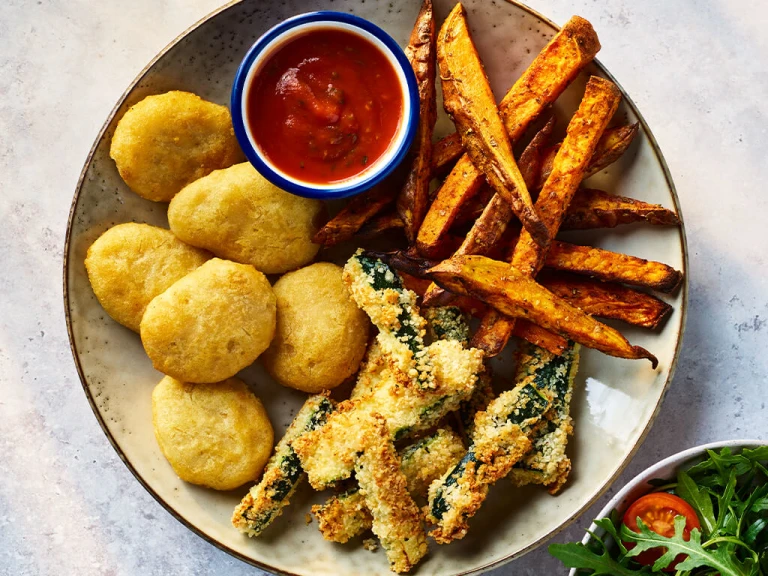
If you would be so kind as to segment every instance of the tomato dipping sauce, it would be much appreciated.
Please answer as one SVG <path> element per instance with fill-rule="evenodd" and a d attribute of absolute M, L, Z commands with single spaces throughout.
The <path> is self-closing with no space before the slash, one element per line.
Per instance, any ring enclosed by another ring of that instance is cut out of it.
<path fill-rule="evenodd" d="M 387 151 L 397 132 L 402 118 L 404 105 L 401 84 L 391 63 L 377 46 L 358 35 L 346 31 L 328 28 L 310 31 L 287 42 L 275 50 L 257 72 L 246 94 L 247 123 L 258 147 L 274 166 L 289 176 L 308 183 L 328 184 L 345 180 L 362 173 Z"/>

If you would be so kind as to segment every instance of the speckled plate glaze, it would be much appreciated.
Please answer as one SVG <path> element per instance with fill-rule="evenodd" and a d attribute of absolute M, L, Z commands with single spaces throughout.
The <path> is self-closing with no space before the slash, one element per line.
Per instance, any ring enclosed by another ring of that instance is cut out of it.
<path fill-rule="evenodd" d="M 370 553 L 357 543 L 342 546 L 323 541 L 315 525 L 304 523 L 310 504 L 324 497 L 301 489 L 284 515 L 259 539 L 247 539 L 232 528 L 229 521 L 233 508 L 248 488 L 222 494 L 180 482 L 164 459 L 152 435 L 150 391 L 161 378 L 144 353 L 138 336 L 112 321 L 100 307 L 89 286 L 83 262 L 88 247 L 107 227 L 130 220 L 167 227 L 166 205 L 148 202 L 133 194 L 121 180 L 107 151 L 117 121 L 129 107 L 148 95 L 177 88 L 226 105 L 237 64 L 258 36 L 282 19 L 308 10 L 329 9 L 352 12 L 375 22 L 405 45 L 419 6 L 414 0 L 370 1 L 246 0 L 225 6 L 187 31 L 150 63 L 124 95 L 107 120 L 85 164 L 72 205 L 64 261 L 64 300 L 72 351 L 87 396 L 110 442 L 143 486 L 173 515 L 206 540 L 247 562 L 276 573 L 314 575 L 388 574 L 384 552 Z M 630 340 L 655 352 L 661 364 L 654 372 L 647 362 L 614 359 L 590 350 L 584 353 L 574 401 L 576 432 L 568 450 L 575 465 L 566 490 L 554 498 L 538 487 L 514 489 L 505 480 L 498 484 L 472 523 L 468 537 L 449 546 L 435 546 L 416 572 L 421 575 L 467 574 L 484 570 L 526 553 L 571 522 L 602 493 L 623 469 L 649 430 L 671 378 L 680 347 L 686 307 L 687 282 L 676 295 L 667 298 L 675 311 L 659 332 L 620 327 Z M 496 94 L 500 97 L 553 34 L 557 27 L 537 13 L 517 3 L 466 0 L 470 24 Z M 618 114 L 641 125 L 641 131 L 628 153 L 617 163 L 591 179 L 589 185 L 680 210 L 673 183 L 652 134 L 627 96 Z M 571 235 L 573 240 L 664 262 L 687 272 L 684 229 L 631 226 Z M 264 401 L 277 432 L 287 426 L 303 395 L 274 384 L 257 363 L 240 374 Z M 578 104 L 586 78 L 586 74 L 561 97 L 557 105 L 561 131 Z M 451 8 L 454 0 L 435 0 L 437 14 L 441 20 Z M 438 137 L 452 130 L 451 122 L 442 112 L 437 127 Z M 512 368 L 509 354 L 496 363 L 502 373 Z M 611 77 L 597 62 L 587 72 Z"/>

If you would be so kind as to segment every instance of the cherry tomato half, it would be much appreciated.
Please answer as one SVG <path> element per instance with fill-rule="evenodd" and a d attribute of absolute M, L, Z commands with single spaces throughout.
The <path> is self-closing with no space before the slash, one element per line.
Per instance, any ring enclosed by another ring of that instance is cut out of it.
<path fill-rule="evenodd" d="M 665 492 L 658 492 L 645 495 L 634 502 L 626 512 L 623 518 L 623 523 L 632 531 L 640 533 L 637 523 L 638 516 L 648 528 L 659 535 L 670 537 L 674 535 L 674 520 L 676 516 L 684 516 L 687 521 L 682 535 L 687 542 L 690 538 L 690 531 L 695 528 L 702 529 L 695 510 L 686 501 L 679 497 Z M 664 548 L 660 547 L 644 551 L 634 559 L 642 565 L 651 566 L 664 554 Z M 685 559 L 686 555 L 680 553 L 664 571 L 673 573 L 677 564 Z M 629 549 L 634 548 L 634 543 L 624 542 L 625 546 Z"/>

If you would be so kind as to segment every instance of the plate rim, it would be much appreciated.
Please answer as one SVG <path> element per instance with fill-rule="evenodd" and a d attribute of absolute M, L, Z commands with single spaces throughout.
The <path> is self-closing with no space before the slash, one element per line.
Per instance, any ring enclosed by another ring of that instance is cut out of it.
<path fill-rule="evenodd" d="M 139 473 L 131 463 L 108 428 L 94 400 L 81 365 L 73 333 L 69 294 L 69 257 L 73 222 L 86 174 L 92 162 L 96 151 L 110 124 L 130 94 L 155 64 L 191 33 L 210 20 L 247 0 L 230 0 L 221 6 L 205 15 L 175 37 L 147 63 L 125 89 L 107 116 L 88 153 L 77 181 L 68 216 L 62 262 L 64 312 L 69 346 L 80 382 L 94 416 L 115 452 L 141 486 L 174 518 L 199 537 L 224 552 L 250 565 L 274 574 L 296 576 L 300 575 L 271 566 L 237 551 L 197 527 L 160 496 Z M 684 219 L 677 190 L 665 158 L 651 129 L 635 103 L 614 76 L 598 59 L 593 59 L 594 65 L 619 88 L 623 99 L 639 122 L 662 169 L 679 221 L 679 238 L 682 254 L 683 282 L 679 290 L 681 301 L 680 311 L 681 317 L 673 358 L 660 395 L 651 415 L 633 447 L 614 470 L 606 482 L 590 494 L 586 502 L 563 521 L 559 526 L 518 551 L 468 570 L 457 572 L 453 576 L 465 576 L 482 573 L 506 564 L 534 550 L 570 526 L 609 489 L 632 460 L 646 439 L 657 418 L 677 369 L 688 317 L 689 277 L 689 255 Z M 536 10 L 517 0 L 504 0 L 512 5 L 536 18 L 556 32 L 561 28 L 553 21 Z"/>

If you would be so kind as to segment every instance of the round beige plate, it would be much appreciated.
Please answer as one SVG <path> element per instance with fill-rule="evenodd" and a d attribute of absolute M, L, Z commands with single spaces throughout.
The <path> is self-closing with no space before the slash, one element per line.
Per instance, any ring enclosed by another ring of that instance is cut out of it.
<path fill-rule="evenodd" d="M 311 502 L 323 497 L 302 489 L 285 513 L 260 539 L 247 539 L 229 525 L 232 509 L 246 490 L 220 493 L 181 483 L 162 456 L 152 434 L 150 398 L 152 388 L 161 378 L 145 355 L 138 336 L 109 319 L 90 290 L 83 263 L 87 248 L 107 227 L 132 220 L 166 227 L 166 205 L 144 201 L 125 187 L 107 153 L 116 122 L 128 108 L 147 95 L 177 89 L 192 91 L 207 99 L 226 104 L 236 67 L 250 45 L 269 27 L 299 11 L 328 9 L 353 12 L 382 26 L 404 45 L 420 4 L 413 0 L 370 2 L 336 0 L 297 2 L 247 0 L 221 9 L 188 31 L 154 60 L 127 91 L 106 122 L 86 162 L 72 205 L 64 264 L 65 306 L 72 350 L 86 394 L 109 440 L 140 482 L 177 518 L 207 540 L 247 562 L 276 572 L 307 575 L 388 574 L 384 552 L 369 553 L 357 542 L 343 546 L 322 541 L 315 524 L 304 523 Z M 630 340 L 656 353 L 661 364 L 654 372 L 648 362 L 617 360 L 590 350 L 584 353 L 574 401 L 576 433 L 568 449 L 575 465 L 566 490 L 554 498 L 538 487 L 515 489 L 504 480 L 494 487 L 485 506 L 472 521 L 468 537 L 447 547 L 434 545 L 417 572 L 421 575 L 466 573 L 486 569 L 528 551 L 571 521 L 604 491 L 633 455 L 652 423 L 673 372 L 685 318 L 687 285 L 669 300 L 675 311 L 659 332 L 620 327 Z M 522 5 L 484 0 L 465 1 L 475 39 L 497 96 L 501 97 L 555 31 L 555 25 Z M 673 185 L 652 134 L 627 96 L 618 114 L 642 124 L 640 135 L 621 161 L 589 180 L 592 186 L 680 210 Z M 686 271 L 685 239 L 683 229 L 635 226 L 571 235 L 574 240 L 664 262 Z M 302 401 L 302 395 L 277 386 L 257 364 L 241 373 L 265 403 L 278 435 Z M 584 84 L 583 77 L 557 103 L 561 131 L 578 103 Z M 453 5 L 453 0 L 434 0 L 441 21 Z M 439 136 L 451 130 L 451 123 L 443 113 L 438 123 Z M 511 367 L 510 357 L 499 361 L 502 371 Z M 607 75 L 598 65 L 589 72 Z"/>

